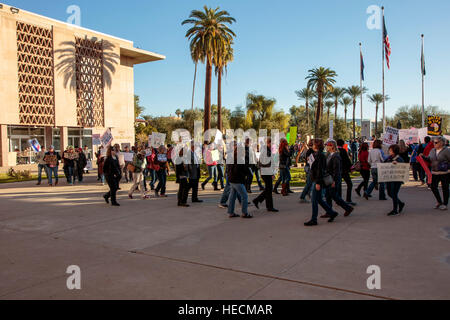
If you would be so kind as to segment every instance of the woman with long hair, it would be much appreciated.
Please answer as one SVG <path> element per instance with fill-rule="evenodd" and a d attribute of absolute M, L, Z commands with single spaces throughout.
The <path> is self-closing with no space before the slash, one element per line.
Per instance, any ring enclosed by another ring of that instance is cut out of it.
<path fill-rule="evenodd" d="M 355 191 L 361 198 L 361 189 L 365 191 L 367 191 L 368 186 L 370 178 L 370 169 L 371 169 L 370 165 L 368 161 L 369 155 L 369 147 L 368 143 L 363 143 L 361 146 L 358 158 L 360 163 L 361 167 L 360 173 L 363 180 L 360 184 L 355 190 Z"/>
<path fill-rule="evenodd" d="M 103 168 L 103 172 L 109 187 L 110 191 L 103 196 L 108 205 L 110 198 L 112 206 L 120 206 L 116 199 L 116 194 L 119 187 L 119 182 L 121 178 L 121 170 L 118 158 L 117 158 L 115 150 L 111 145 L 107 151 L 106 158 L 104 162 Z"/>
<path fill-rule="evenodd" d="M 164 146 L 160 146 L 154 164 L 158 180 L 158 184 L 155 190 L 155 196 L 158 197 L 163 197 L 163 198 L 167 197 L 166 192 L 166 186 L 167 176 L 170 175 L 167 154 L 167 150 Z"/>
<path fill-rule="evenodd" d="M 387 216 L 395 216 L 399 214 L 403 211 L 405 204 L 400 200 L 398 196 L 401 186 L 404 182 L 396 181 L 391 182 L 387 182 L 386 184 L 388 195 L 392 198 L 393 204 L 393 210 Z M 400 147 L 397 145 L 391 145 L 389 148 L 389 156 L 385 163 L 393 163 L 394 165 L 398 163 L 404 163 L 403 158 L 399 155 L 400 151 Z"/>
<path fill-rule="evenodd" d="M 311 166 L 311 181 L 313 181 L 312 200 L 311 198 L 312 206 L 312 217 L 310 221 L 303 224 L 306 226 L 317 226 L 318 224 L 317 220 L 318 216 L 318 204 L 325 210 L 327 215 L 330 217 L 328 222 L 333 222 L 338 215 L 327 203 L 323 198 L 323 191 L 325 187 L 324 179 L 327 165 L 327 161 L 325 156 L 323 152 L 324 148 L 323 140 L 319 139 L 314 139 L 313 146 L 313 150 L 314 152 L 310 158 Z"/>
<path fill-rule="evenodd" d="M 377 165 L 380 163 L 384 163 L 385 159 L 384 160 L 384 155 L 382 151 L 382 140 L 376 140 L 373 145 L 373 149 L 369 151 L 369 156 L 368 161 L 371 167 L 372 182 L 370 184 L 367 189 L 364 193 L 364 197 L 367 201 L 371 197 L 371 193 L 372 193 L 376 185 L 378 184 L 379 188 L 378 187 L 379 193 L 379 200 L 387 200 L 385 192 L 385 183 L 378 183 L 378 172 Z"/>
<path fill-rule="evenodd" d="M 291 155 L 289 150 L 289 146 L 287 140 L 285 139 L 281 139 L 279 149 L 279 154 L 280 160 L 279 162 L 280 176 L 282 187 L 282 189 L 281 194 L 284 196 L 288 196 L 288 184 L 290 179 L 289 168 L 289 160 Z"/>

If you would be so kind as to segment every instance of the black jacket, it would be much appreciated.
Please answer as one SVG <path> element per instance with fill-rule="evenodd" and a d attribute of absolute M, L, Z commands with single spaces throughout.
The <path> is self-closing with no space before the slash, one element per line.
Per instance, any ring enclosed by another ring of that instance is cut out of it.
<path fill-rule="evenodd" d="M 104 163 L 103 168 L 104 175 L 109 178 L 117 178 L 121 177 L 121 171 L 119 162 L 117 158 L 109 157 L 107 157 Z"/>
<path fill-rule="evenodd" d="M 227 167 L 227 176 L 230 183 L 235 184 L 245 184 L 246 182 L 246 178 L 249 173 L 248 168 L 248 166 L 244 164 L 237 164 L 236 158 L 234 164 L 228 164 Z"/>
<path fill-rule="evenodd" d="M 340 153 L 336 152 L 334 153 L 328 157 L 327 162 L 327 172 L 332 176 L 334 181 L 338 184 L 342 179 L 342 169 L 341 165 L 342 161 L 341 158 Z"/>
<path fill-rule="evenodd" d="M 326 170 L 327 164 L 326 158 L 322 151 L 318 151 L 320 152 L 315 152 L 313 155 L 315 159 L 311 167 L 311 172 L 310 170 L 311 178 L 311 179 L 314 183 L 322 185 L 324 176 Z"/>
<path fill-rule="evenodd" d="M 350 159 L 347 151 L 343 148 L 337 148 L 339 149 L 339 153 L 342 161 L 342 173 L 345 174 L 350 173 L 352 165 L 352 163 Z"/>

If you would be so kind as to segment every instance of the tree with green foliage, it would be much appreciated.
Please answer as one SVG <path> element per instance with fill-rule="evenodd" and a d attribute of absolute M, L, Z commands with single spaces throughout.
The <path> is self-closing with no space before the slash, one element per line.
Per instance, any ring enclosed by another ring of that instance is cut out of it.
<path fill-rule="evenodd" d="M 360 86 L 351 86 L 346 89 L 346 93 L 352 98 L 353 104 L 353 139 L 356 139 L 356 109 L 357 99 L 363 94 L 367 91 L 367 89 L 363 87 L 362 89 Z"/>
<path fill-rule="evenodd" d="M 310 124 L 310 120 L 309 105 L 309 101 L 314 98 L 314 92 L 309 88 L 305 88 L 299 91 L 296 91 L 296 93 L 299 99 L 305 101 L 306 114 L 307 120 L 307 127 L 309 130 Z"/>
<path fill-rule="evenodd" d="M 378 136 L 378 117 L 379 105 L 383 103 L 383 95 L 378 93 L 378 94 L 369 95 L 368 97 L 371 102 L 375 104 L 375 136 L 379 137 Z M 390 99 L 388 95 L 385 95 L 385 101 L 387 101 Z"/>

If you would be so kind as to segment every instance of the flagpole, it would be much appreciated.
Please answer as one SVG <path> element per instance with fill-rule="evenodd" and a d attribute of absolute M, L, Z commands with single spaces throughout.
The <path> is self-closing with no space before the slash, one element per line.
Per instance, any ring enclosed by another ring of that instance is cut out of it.
<path fill-rule="evenodd" d="M 363 114 L 363 82 L 362 75 L 363 70 L 361 70 L 360 75 L 360 79 L 361 97 L 361 122 L 360 124 L 362 130 Z M 362 56 L 362 45 L 363 44 L 359 43 L 360 49 L 360 57 L 363 57 Z M 360 63 L 360 68 L 362 68 L 362 60 Z M 359 58 L 361 59 L 363 58 Z"/>
<path fill-rule="evenodd" d="M 422 41 L 422 45 L 421 64 L 422 84 L 422 128 L 426 127 L 425 126 L 425 104 L 424 91 L 425 93 L 424 86 L 424 79 L 425 73 L 424 75 L 425 67 L 424 46 L 424 36 L 423 34 L 421 35 Z"/>
<path fill-rule="evenodd" d="M 382 32 L 382 84 L 383 104 L 383 132 L 386 132 L 386 127 L 385 108 L 385 48 L 384 29 Z M 384 7 L 382 7 L 382 12 L 383 20 L 384 22 Z"/>

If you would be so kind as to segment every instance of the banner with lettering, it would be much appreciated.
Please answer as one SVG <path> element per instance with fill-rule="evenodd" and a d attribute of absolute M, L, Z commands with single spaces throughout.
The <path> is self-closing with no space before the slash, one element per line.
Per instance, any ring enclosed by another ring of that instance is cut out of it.
<path fill-rule="evenodd" d="M 408 183 L 410 175 L 409 173 L 410 169 L 410 164 L 406 163 L 396 163 L 398 164 L 390 163 L 377 163 L 378 177 L 378 181 L 383 183 L 388 182 L 399 182 Z"/>
<path fill-rule="evenodd" d="M 395 128 L 390 127 L 386 127 L 386 131 L 383 138 L 383 144 L 387 145 L 388 146 L 393 145 L 398 143 L 399 130 Z"/>
<path fill-rule="evenodd" d="M 440 136 L 442 133 L 442 117 L 436 116 L 428 116 L 428 135 L 433 136 Z"/>

